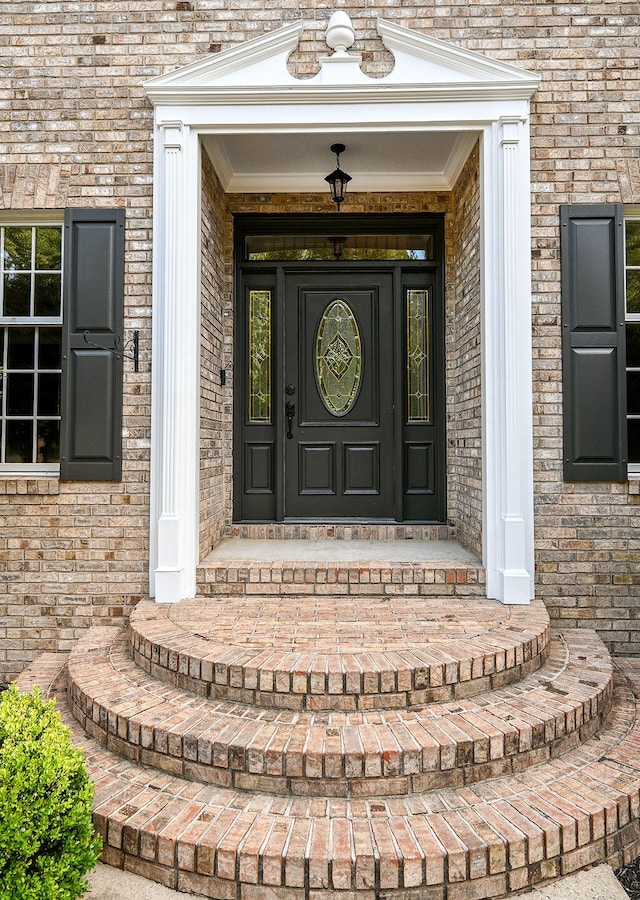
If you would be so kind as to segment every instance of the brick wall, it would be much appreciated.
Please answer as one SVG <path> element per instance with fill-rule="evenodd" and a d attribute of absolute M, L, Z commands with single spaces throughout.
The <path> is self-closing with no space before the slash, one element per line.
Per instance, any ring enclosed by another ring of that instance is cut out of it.
<path fill-rule="evenodd" d="M 622 484 L 573 485 L 562 482 L 562 418 L 560 290 L 558 205 L 562 203 L 618 202 L 631 203 L 640 201 L 640 93 L 639 46 L 632 7 L 625 4 L 593 3 L 555 8 L 539 15 L 522 34 L 528 45 L 508 48 L 520 62 L 526 52 L 543 80 L 533 102 L 531 119 L 534 428 L 537 591 L 562 627 L 581 625 L 596 627 L 605 641 L 616 653 L 640 653 L 640 517 L 638 513 L 638 481 Z"/>
<path fill-rule="evenodd" d="M 480 232 L 479 148 L 476 144 L 454 188 L 451 224 L 454 240 L 453 255 L 447 269 L 448 293 L 451 299 L 448 305 L 447 328 L 447 394 L 448 412 L 447 423 L 448 479 L 450 494 L 450 517 L 456 524 L 459 541 L 482 558 L 482 474 L 480 284 Z"/>
<path fill-rule="evenodd" d="M 200 467 L 200 554 L 203 558 L 222 538 L 225 524 L 230 523 L 232 436 L 231 405 L 233 385 L 232 376 L 232 321 L 230 239 L 228 218 L 226 214 L 224 193 L 207 156 L 203 153 L 202 194 L 201 303 L 201 323 L 202 337 L 201 352 Z M 221 370 L 225 371 L 226 384 L 222 385 Z"/>
<path fill-rule="evenodd" d="M 292 72 L 305 76 L 318 70 L 318 55 L 325 54 L 324 31 L 331 8 L 311 0 L 273 4 L 270 0 L 97 0 L 93 3 L 30 3 L 5 1 L 0 9 L 0 43 L 4 76 L 0 91 L 0 210 L 61 209 L 67 206 L 120 206 L 127 209 L 126 334 L 141 330 L 141 372 L 125 363 L 124 477 L 119 485 L 60 484 L 52 479 L 3 480 L 0 484 L 2 579 L 0 583 L 0 678 L 15 674 L 38 650 L 65 646 L 92 617 L 117 619 L 147 590 L 152 182 L 152 110 L 140 85 L 147 79 L 302 17 L 307 25 L 301 45 L 289 62 Z M 393 65 L 374 28 L 377 14 L 427 34 L 536 71 L 544 79 L 532 105 L 532 221 L 536 542 L 539 593 L 562 624 L 595 624 L 614 650 L 639 651 L 638 601 L 639 559 L 637 481 L 628 485 L 568 486 L 561 481 L 561 421 L 558 208 L 560 202 L 640 201 L 640 55 L 636 4 L 594 1 L 572 4 L 482 4 L 402 0 L 355 0 L 349 6 L 365 71 L 381 76 Z M 203 503 L 203 545 L 214 541 L 220 512 L 213 486 L 223 480 L 225 519 L 230 515 L 230 472 L 216 464 L 221 436 L 212 429 L 204 432 L 203 468 L 207 486 Z M 373 198 L 351 195 L 352 211 L 433 209 L 432 199 L 392 194 Z M 207 404 L 215 402 L 214 380 L 220 341 L 212 319 L 203 338 Z M 282 210 L 284 198 L 233 197 L 226 212 Z M 470 543 L 478 510 L 462 491 L 463 454 L 453 453 L 453 463 L 461 474 L 451 508 L 474 509 L 467 530 Z M 326 197 L 287 196 L 287 210 L 328 211 Z M 463 474 L 477 495 L 479 458 L 476 432 L 448 440 L 471 440 L 474 458 Z M 205 293 L 213 298 L 220 276 L 212 250 L 206 260 Z M 457 207 L 472 200 L 470 181 L 457 186 Z M 230 327 L 222 329 L 222 354 L 230 371 Z M 225 232 L 225 278 L 230 273 L 231 237 Z M 205 212 L 212 222 L 221 216 L 212 195 Z M 436 211 L 449 209 L 451 197 L 435 197 Z M 471 339 L 475 328 L 469 305 L 465 334 Z M 229 436 L 230 406 L 226 393 L 223 419 Z M 456 285 L 455 310 L 463 311 L 460 285 Z M 473 406 L 478 397 L 471 392 L 465 402 Z"/>

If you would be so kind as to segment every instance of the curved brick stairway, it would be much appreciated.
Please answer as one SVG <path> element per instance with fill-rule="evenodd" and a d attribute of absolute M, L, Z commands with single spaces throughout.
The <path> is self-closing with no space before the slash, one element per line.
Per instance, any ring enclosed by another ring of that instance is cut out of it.
<path fill-rule="evenodd" d="M 200 599 L 162 607 L 146 601 L 135 610 L 128 629 L 92 627 L 67 657 L 45 655 L 20 677 L 24 689 L 36 681 L 56 695 L 76 741 L 84 748 L 96 786 L 95 821 L 105 840 L 105 860 L 182 890 L 229 900 L 294 900 L 341 892 L 345 899 L 466 900 L 501 897 L 598 861 L 621 863 L 640 851 L 640 727 L 635 723 L 640 664 L 629 660 L 615 668 L 599 637 L 587 629 L 552 635 L 543 605 L 512 607 L 461 597 L 403 596 L 342 598 L 249 596 L 243 593 L 220 602 Z"/>

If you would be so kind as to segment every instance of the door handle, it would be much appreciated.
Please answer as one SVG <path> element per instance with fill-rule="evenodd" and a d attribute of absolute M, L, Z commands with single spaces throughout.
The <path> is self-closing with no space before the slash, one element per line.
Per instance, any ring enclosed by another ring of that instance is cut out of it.
<path fill-rule="evenodd" d="M 295 413 L 295 403 L 291 401 L 288 401 L 285 406 L 285 412 L 287 420 L 287 432 L 286 436 L 288 440 L 293 438 L 292 427 L 293 420 Z"/>

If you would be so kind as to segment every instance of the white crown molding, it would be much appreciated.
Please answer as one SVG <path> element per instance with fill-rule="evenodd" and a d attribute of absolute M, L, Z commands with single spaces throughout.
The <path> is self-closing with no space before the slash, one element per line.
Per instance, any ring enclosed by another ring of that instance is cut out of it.
<path fill-rule="evenodd" d="M 473 148 L 479 139 L 478 132 L 458 132 L 454 148 L 448 159 L 443 175 L 445 182 L 450 190 L 453 188 Z"/>
<path fill-rule="evenodd" d="M 221 183 L 227 193 L 257 193 L 264 192 L 267 183 L 269 192 L 281 193 L 298 192 L 327 194 L 323 173 L 311 173 L 303 175 L 264 172 L 259 174 L 253 173 L 243 173 L 232 175 L 227 184 Z M 421 171 L 412 173 L 406 172 L 396 174 L 387 172 L 358 174 L 358 189 L 349 192 L 350 196 L 357 193 L 377 191 L 384 178 L 384 193 L 415 191 L 449 191 L 453 185 L 445 173 L 432 173 Z"/>

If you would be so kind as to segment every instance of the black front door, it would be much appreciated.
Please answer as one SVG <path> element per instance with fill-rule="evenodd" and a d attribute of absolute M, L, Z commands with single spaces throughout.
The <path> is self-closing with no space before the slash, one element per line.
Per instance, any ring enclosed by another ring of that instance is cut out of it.
<path fill-rule="evenodd" d="M 285 370 L 284 514 L 286 518 L 303 519 L 365 518 L 394 519 L 394 378 L 390 376 L 393 369 L 393 272 L 351 271 L 289 274 L 286 279 L 284 348 Z"/>
<path fill-rule="evenodd" d="M 444 366 L 442 271 L 438 251 L 442 231 L 437 221 L 422 244 L 428 252 L 411 256 L 387 238 L 377 236 L 371 251 L 367 235 L 356 237 L 366 255 L 353 260 L 324 258 L 307 237 L 290 232 L 271 232 L 261 219 L 257 224 L 264 229 L 253 246 L 240 227 L 235 238 L 246 251 L 236 267 L 236 296 L 234 386 L 234 520 L 240 522 L 329 521 L 414 522 L 446 522 Z M 425 228 L 416 239 L 412 230 L 404 244 L 425 238 Z M 347 216 L 340 217 L 341 228 L 348 224 Z"/>

